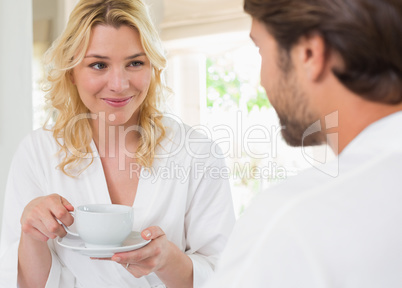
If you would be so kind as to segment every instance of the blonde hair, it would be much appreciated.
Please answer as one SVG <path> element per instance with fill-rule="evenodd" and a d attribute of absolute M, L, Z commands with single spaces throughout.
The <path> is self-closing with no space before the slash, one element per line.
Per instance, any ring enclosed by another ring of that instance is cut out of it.
<path fill-rule="evenodd" d="M 162 82 L 161 75 L 166 65 L 166 60 L 158 34 L 153 25 L 146 6 L 141 0 L 80 0 L 71 14 L 66 29 L 53 44 L 46 54 L 45 59 L 47 66 L 47 85 L 45 89 L 47 102 L 52 110 L 56 110 L 57 118 L 52 129 L 54 137 L 60 147 L 59 154 L 61 162 L 58 166 L 66 175 L 74 177 L 73 172 L 78 168 L 78 174 L 85 170 L 93 162 L 94 152 L 91 148 L 92 136 L 92 130 L 87 116 L 82 119 L 73 123 L 71 120 L 78 115 L 89 115 L 89 111 L 81 100 L 75 85 L 71 81 L 71 70 L 82 61 L 88 47 L 92 28 L 96 25 L 109 25 L 117 28 L 124 25 L 131 27 L 139 32 L 142 45 L 146 54 L 152 65 L 152 76 L 150 86 L 146 97 L 140 108 L 140 114 L 139 125 L 142 130 L 140 144 L 135 154 L 138 164 L 144 167 L 151 167 L 154 159 L 156 146 L 160 143 L 165 135 L 165 129 L 162 123 L 162 114 L 158 109 L 162 96 L 168 89 Z M 86 159 L 91 159 L 90 163 L 81 168 Z"/>

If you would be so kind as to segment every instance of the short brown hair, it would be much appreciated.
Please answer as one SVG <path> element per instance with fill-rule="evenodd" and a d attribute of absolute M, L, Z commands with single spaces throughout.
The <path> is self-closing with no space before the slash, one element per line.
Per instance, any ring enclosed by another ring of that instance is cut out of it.
<path fill-rule="evenodd" d="M 332 71 L 343 85 L 353 92 L 369 100 L 390 104 L 397 104 L 402 102 L 402 1 L 398 0 L 244 0 L 244 10 L 254 18 L 265 24 L 268 30 L 276 40 L 282 49 L 289 51 L 301 36 L 317 31 L 323 38 L 330 49 L 334 49 L 342 56 L 345 66 L 344 71 L 334 70 Z"/>

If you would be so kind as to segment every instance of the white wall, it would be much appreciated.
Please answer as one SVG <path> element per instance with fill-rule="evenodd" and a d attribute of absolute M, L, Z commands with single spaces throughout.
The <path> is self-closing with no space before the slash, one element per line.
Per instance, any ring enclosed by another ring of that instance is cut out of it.
<path fill-rule="evenodd" d="M 169 54 L 168 61 L 169 64 L 166 77 L 167 85 L 172 89 L 174 93 L 168 101 L 172 113 L 179 117 L 185 124 L 192 126 L 199 125 L 201 117 L 201 104 L 206 103 L 206 58 L 204 54 L 190 51 L 186 52 L 183 51 L 176 54 Z"/>
<path fill-rule="evenodd" d="M 247 25 L 250 17 L 243 12 L 243 0 L 165 0 L 164 18 L 161 24 L 162 39 L 168 41 L 183 38 L 203 36 L 212 34 L 232 32 L 244 29 Z"/>
<path fill-rule="evenodd" d="M 0 1 L 0 96 L 0 219 L 1 221 L 3 208 L 5 187 L 9 168 L 12 157 L 21 139 L 32 130 L 32 93 L 31 72 L 32 50 L 32 0 L 14 0 L 12 1 Z"/>

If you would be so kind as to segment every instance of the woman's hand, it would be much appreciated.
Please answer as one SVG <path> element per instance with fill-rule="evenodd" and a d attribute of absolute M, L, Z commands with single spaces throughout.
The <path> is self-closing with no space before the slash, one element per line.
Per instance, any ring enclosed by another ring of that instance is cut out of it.
<path fill-rule="evenodd" d="M 160 227 L 155 226 L 142 230 L 141 236 L 146 240 L 152 240 L 149 244 L 137 250 L 116 254 L 110 259 L 119 263 L 125 267 L 130 264 L 126 269 L 133 275 L 138 278 L 159 270 L 166 266 L 172 249 L 173 249 L 174 244 L 167 240 L 166 235 Z"/>
<path fill-rule="evenodd" d="M 174 244 L 168 240 L 163 230 L 160 227 L 154 226 L 145 229 L 140 235 L 146 240 L 152 240 L 149 244 L 137 250 L 121 253 L 117 253 L 110 259 L 119 263 L 129 271 L 133 275 L 138 278 L 149 274 L 155 272 L 160 279 L 165 283 L 167 287 L 193 287 L 193 268 L 191 259 Z"/>
<path fill-rule="evenodd" d="M 75 219 L 67 212 L 74 210 L 73 206 L 65 199 L 59 195 L 54 194 L 37 198 L 28 203 L 24 209 L 21 219 L 22 230 L 18 252 L 18 281 L 19 287 L 44 287 L 51 269 L 52 259 L 50 251 L 46 242 L 49 238 L 53 239 L 58 236 L 63 237 L 67 234 L 65 230 L 57 221 L 56 218 L 67 226 L 71 225 Z"/>
<path fill-rule="evenodd" d="M 62 237 L 66 236 L 66 232 L 62 225 L 55 219 L 59 219 L 64 225 L 69 226 L 73 223 L 74 219 L 69 212 L 74 210 L 73 206 L 64 198 L 57 194 L 52 194 L 50 195 L 36 198 L 27 204 L 22 214 L 21 221 L 22 233 L 29 237 L 39 241 L 46 242 L 49 238 L 54 240 L 57 236 Z"/>

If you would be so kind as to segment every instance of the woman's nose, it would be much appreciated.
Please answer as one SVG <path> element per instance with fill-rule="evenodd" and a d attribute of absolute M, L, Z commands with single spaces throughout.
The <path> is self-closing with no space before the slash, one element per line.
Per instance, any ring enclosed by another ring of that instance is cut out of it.
<path fill-rule="evenodd" d="M 120 93 L 124 91 L 129 88 L 129 79 L 127 73 L 123 70 L 125 69 L 115 68 L 117 69 L 112 69 L 109 75 L 108 83 L 108 87 L 110 91 L 117 93 Z"/>

